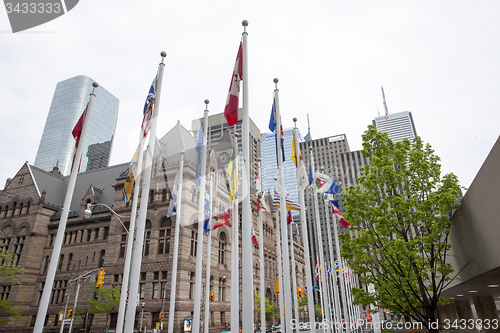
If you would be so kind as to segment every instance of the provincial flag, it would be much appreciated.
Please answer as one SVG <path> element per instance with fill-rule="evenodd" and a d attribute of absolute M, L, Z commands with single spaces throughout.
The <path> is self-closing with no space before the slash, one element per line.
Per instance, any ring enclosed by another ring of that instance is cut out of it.
<path fill-rule="evenodd" d="M 269 129 L 276 134 L 276 122 L 275 115 L 276 111 L 275 102 L 275 98 L 273 101 L 271 116 L 270 115 Z M 284 142 L 284 137 L 283 128 L 284 127 L 280 126 L 281 140 L 281 145 L 282 157 L 283 161 L 285 161 Z M 278 156 L 278 147 L 276 142 L 276 157 L 277 155 Z M 275 139 L 277 143 L 277 135 L 275 135 Z M 277 158 L 277 162 L 278 161 L 278 157 Z"/>
<path fill-rule="evenodd" d="M 261 210 L 265 212 L 270 212 L 270 210 L 267 204 L 267 201 L 265 197 L 265 192 L 259 191 L 256 193 L 257 199 L 257 211 L 261 211 Z"/>
<path fill-rule="evenodd" d="M 293 218 L 291 212 L 291 210 L 287 210 L 287 215 L 286 217 L 287 221 L 287 225 L 288 225 L 293 222 Z"/>
<path fill-rule="evenodd" d="M 211 195 L 211 191 L 210 186 L 205 197 L 204 208 L 204 232 L 207 233 L 210 231 L 210 209 Z"/>
<path fill-rule="evenodd" d="M 332 267 L 328 268 L 327 273 L 327 278 L 328 278 L 332 277 L 332 268 L 330 268 Z"/>
<path fill-rule="evenodd" d="M 259 244 L 258 243 L 258 242 L 255 232 L 254 228 L 252 226 L 252 243 L 255 245 Z"/>
<path fill-rule="evenodd" d="M 201 171 L 201 160 L 203 141 L 204 133 L 203 128 L 204 130 L 204 125 L 202 120 L 198 134 L 196 145 L 197 157 L 197 163 L 196 170 L 195 183 L 197 188 L 199 185 L 199 178 Z"/>
<path fill-rule="evenodd" d="M 336 184 L 333 178 L 327 175 L 321 173 L 317 171 L 315 171 L 314 176 L 314 182 L 317 189 L 319 193 L 325 193 L 336 194 L 338 191 L 339 186 Z"/>
<path fill-rule="evenodd" d="M 180 195 L 179 191 L 180 183 L 180 167 L 179 165 L 178 171 L 175 178 L 174 185 L 172 188 L 171 193 L 168 211 L 167 214 L 167 219 L 170 219 L 173 215 L 173 214 L 177 212 L 177 201 L 178 195 Z"/>
<path fill-rule="evenodd" d="M 125 203 L 129 202 L 133 190 L 136 172 L 137 172 L 137 163 L 138 159 L 139 147 L 138 147 L 135 152 L 131 160 L 128 168 L 128 172 L 126 180 L 122 190 L 122 195 Z"/>
<path fill-rule="evenodd" d="M 220 215 L 216 222 L 213 226 L 212 230 L 214 230 L 221 226 L 225 226 L 224 225 L 228 226 L 230 225 L 231 205 L 228 205 L 225 209 L 221 216 Z"/>
<path fill-rule="evenodd" d="M 309 185 L 312 185 L 313 181 L 313 178 L 312 169 L 310 165 L 309 169 L 309 173 L 308 177 Z"/>
<path fill-rule="evenodd" d="M 234 153 L 228 165 L 226 172 L 229 174 L 230 178 L 230 201 L 232 201 L 238 197 L 238 182 L 237 161 L 237 157 Z"/>
<path fill-rule="evenodd" d="M 316 271 L 316 281 L 320 281 L 320 269 L 318 261 L 316 259 L 315 273 Z"/>
<path fill-rule="evenodd" d="M 304 190 L 305 188 L 308 184 L 308 177 L 303 158 L 299 148 L 299 161 L 297 166 L 296 150 L 295 139 L 295 133 L 293 136 L 292 145 L 291 158 L 292 160 L 295 164 L 297 168 L 296 172 L 298 173 L 299 182 L 298 187 L 299 185 L 299 189 Z"/>
<path fill-rule="evenodd" d="M 286 197 L 286 209 L 290 210 L 294 210 L 299 211 L 300 209 L 300 204 L 297 203 L 291 200 L 290 198 Z M 273 205 L 274 208 L 280 208 L 280 195 L 278 192 L 274 192 Z"/>
<path fill-rule="evenodd" d="M 243 55 L 242 44 L 241 41 L 239 47 L 230 85 L 225 107 L 224 112 L 225 117 L 229 126 L 232 126 L 237 123 L 238 119 L 239 101 L 240 83 L 243 78 Z"/>
<path fill-rule="evenodd" d="M 144 139 L 147 135 L 148 134 L 151 127 L 151 120 L 153 112 L 153 106 L 155 97 L 157 81 L 158 74 L 157 74 L 154 79 L 152 83 L 145 102 L 143 113 L 143 121 L 141 126 L 142 138 Z"/>

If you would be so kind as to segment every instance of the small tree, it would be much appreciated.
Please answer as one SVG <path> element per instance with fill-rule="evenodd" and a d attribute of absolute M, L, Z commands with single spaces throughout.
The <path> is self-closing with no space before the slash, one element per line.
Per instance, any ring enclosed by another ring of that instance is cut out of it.
<path fill-rule="evenodd" d="M 25 269 L 21 267 L 14 264 L 16 257 L 14 254 L 10 254 L 6 249 L 0 247 L 0 262 L 2 263 L 0 266 L 0 281 L 6 283 L 13 285 L 20 284 L 19 278 L 25 271 Z M 0 323 L 10 322 L 13 319 L 21 319 L 22 310 L 15 310 L 13 307 L 13 301 L 6 299 L 8 300 L 0 300 Z"/>
<path fill-rule="evenodd" d="M 447 255 L 451 248 L 448 238 L 450 231 L 452 214 L 459 205 L 457 199 L 461 192 L 457 177 L 451 173 L 441 177 L 440 161 L 429 144 L 425 145 L 418 136 L 412 143 L 408 140 L 393 144 L 386 133 L 377 132 L 374 126 L 370 126 L 363 136 L 363 155 L 371 160 L 369 164 L 363 168 L 358 179 L 360 186 L 350 186 L 344 195 L 347 219 L 353 225 L 348 233 L 341 234 L 342 246 L 342 255 L 356 274 L 361 274 L 360 281 L 364 284 L 374 284 L 375 293 L 370 293 L 363 289 L 353 288 L 352 292 L 356 303 L 364 305 L 374 304 L 422 323 L 432 332 L 437 331 L 427 326 L 436 320 L 435 313 L 438 304 L 443 304 L 448 301 L 440 297 L 442 290 L 457 276 L 449 277 L 454 271 L 447 259 Z"/>
<path fill-rule="evenodd" d="M 113 310 L 119 306 L 121 286 L 115 284 L 111 287 L 105 288 L 98 288 L 94 285 L 91 287 L 96 294 L 97 299 L 93 298 L 88 299 L 87 302 L 90 306 L 88 312 L 91 314 L 106 314 L 106 327 L 108 327 L 110 314 L 114 311 Z"/>
<path fill-rule="evenodd" d="M 266 297 L 265 302 L 265 308 L 266 322 L 272 322 L 275 318 L 279 318 L 277 307 L 275 304 L 270 304 L 269 298 L 268 300 Z M 255 317 L 257 321 L 260 321 L 260 317 L 261 313 L 260 306 L 261 299 L 260 295 L 256 294 L 254 294 L 255 310 Z"/>

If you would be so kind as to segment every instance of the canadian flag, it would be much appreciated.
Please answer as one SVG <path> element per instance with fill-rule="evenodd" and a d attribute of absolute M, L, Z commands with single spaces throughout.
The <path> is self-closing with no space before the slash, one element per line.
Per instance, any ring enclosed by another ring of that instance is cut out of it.
<path fill-rule="evenodd" d="M 254 228 L 252 228 L 252 243 L 255 245 L 259 244 L 258 243 Z"/>
<path fill-rule="evenodd" d="M 240 44 L 235 64 L 227 98 L 225 107 L 224 112 L 225 117 L 229 126 L 232 126 L 237 123 L 238 119 L 239 99 L 240 83 L 243 78 L 243 57 L 242 44 L 240 41 Z"/>
<path fill-rule="evenodd" d="M 345 228 L 352 225 L 346 220 L 346 219 L 342 217 L 340 210 L 332 203 L 331 202 L 332 212 L 332 213 L 337 215 L 340 220 L 341 226 Z"/>

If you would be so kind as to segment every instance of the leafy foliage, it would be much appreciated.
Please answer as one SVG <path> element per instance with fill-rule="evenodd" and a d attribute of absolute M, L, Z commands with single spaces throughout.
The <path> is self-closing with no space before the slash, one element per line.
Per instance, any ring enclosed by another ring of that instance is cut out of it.
<path fill-rule="evenodd" d="M 457 177 L 453 174 L 441 175 L 441 167 L 439 158 L 429 144 L 425 145 L 418 136 L 411 142 L 407 139 L 394 145 L 385 133 L 377 132 L 374 126 L 370 126 L 363 136 L 363 155 L 372 161 L 361 170 L 362 174 L 358 179 L 360 186 L 350 186 L 344 195 L 347 218 L 353 226 L 350 233 L 341 234 L 342 246 L 342 254 L 356 274 L 361 274 L 360 280 L 364 285 L 373 284 L 376 292 L 371 294 L 363 289 L 353 288 L 352 292 L 356 303 L 364 305 L 375 304 L 380 307 L 424 323 L 435 320 L 435 311 L 438 304 L 448 302 L 439 296 L 444 288 L 451 282 L 453 270 L 447 259 L 451 246 L 448 241 L 451 225 L 452 214 L 459 206 L 457 199 L 461 192 Z"/>
<path fill-rule="evenodd" d="M 121 287 L 120 285 L 113 284 L 113 287 L 103 288 L 104 287 L 98 288 L 94 285 L 91 287 L 96 294 L 97 299 L 93 298 L 88 299 L 87 302 L 90 306 L 87 313 L 94 314 L 106 314 L 106 322 L 109 323 L 109 317 L 113 310 L 119 306 Z"/>
<path fill-rule="evenodd" d="M 278 307 L 274 304 L 270 304 L 269 298 L 268 300 L 266 297 L 265 302 L 265 308 L 266 322 L 272 322 L 275 318 L 279 318 Z M 259 294 L 254 294 L 255 312 L 256 320 L 260 321 L 261 310 L 260 309 L 261 302 L 261 298 Z"/>
<path fill-rule="evenodd" d="M 0 248 L 0 281 L 6 283 L 13 285 L 20 284 L 19 277 L 25 273 L 25 269 L 15 264 L 16 260 L 16 256 L 14 254 L 10 254 L 7 249 Z M 21 320 L 22 318 L 21 314 L 23 310 L 17 310 L 13 308 L 13 301 L 6 299 L 8 300 L 0 300 L 0 323 L 4 323 L 8 322 L 13 319 Z"/>

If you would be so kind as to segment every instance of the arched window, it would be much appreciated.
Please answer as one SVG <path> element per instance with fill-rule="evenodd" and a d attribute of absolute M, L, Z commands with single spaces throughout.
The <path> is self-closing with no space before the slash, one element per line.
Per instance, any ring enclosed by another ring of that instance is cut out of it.
<path fill-rule="evenodd" d="M 150 220 L 146 220 L 145 227 L 146 231 L 145 232 L 144 238 L 145 237 L 143 245 L 143 256 L 148 256 L 149 254 L 150 242 L 151 236 L 151 232 L 152 224 Z"/>
<path fill-rule="evenodd" d="M 190 255 L 192 256 L 196 256 L 197 254 L 197 237 L 198 233 L 197 230 L 198 226 L 198 222 L 196 219 L 195 222 L 192 226 L 191 235 L 191 240 Z"/>
<path fill-rule="evenodd" d="M 68 257 L 67 271 L 70 271 L 72 268 L 73 255 L 71 252 Z"/>
<path fill-rule="evenodd" d="M 17 206 L 17 202 L 14 202 L 12 211 L 11 216 L 12 217 L 14 217 L 15 211 Z"/>
<path fill-rule="evenodd" d="M 22 214 L 23 206 L 24 205 L 21 201 L 20 205 L 19 216 Z"/>
<path fill-rule="evenodd" d="M 226 242 L 226 234 L 223 232 L 222 231 L 219 235 L 219 239 L 218 258 L 218 263 L 223 264 L 225 264 L 225 260 Z"/>
<path fill-rule="evenodd" d="M 8 204 L 5 208 L 5 212 L 4 216 L 6 219 L 8 211 L 9 209 L 9 207 Z"/>
<path fill-rule="evenodd" d="M 30 205 L 31 204 L 28 200 L 26 213 L 27 215 L 29 213 Z"/>
<path fill-rule="evenodd" d="M 49 256 L 46 256 L 45 258 L 43 270 L 43 273 L 46 273 L 48 268 L 48 266 L 50 261 Z"/>
<path fill-rule="evenodd" d="M 59 262 L 58 269 L 59 273 L 62 269 L 64 257 L 64 254 L 61 254 L 60 257 Z"/>

